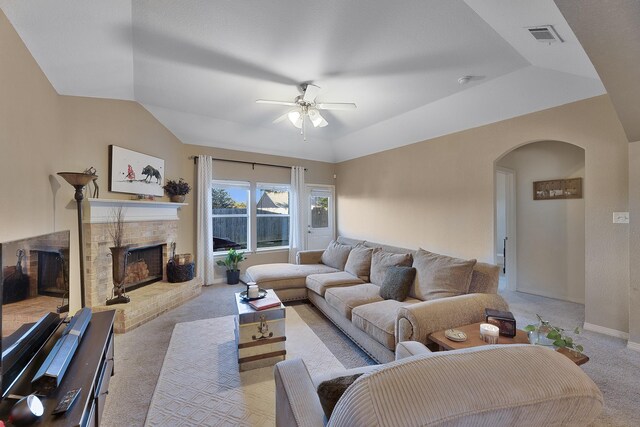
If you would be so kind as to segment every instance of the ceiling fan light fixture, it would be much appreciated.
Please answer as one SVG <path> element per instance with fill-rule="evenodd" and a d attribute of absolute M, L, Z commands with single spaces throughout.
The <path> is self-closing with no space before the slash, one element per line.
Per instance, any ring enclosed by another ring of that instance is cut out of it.
<path fill-rule="evenodd" d="M 327 125 L 328 124 L 326 120 L 322 117 L 318 110 L 314 108 L 310 108 L 308 111 L 309 118 L 311 121 L 314 127 L 323 127 Z"/>
<path fill-rule="evenodd" d="M 293 110 L 288 113 L 287 116 L 290 121 L 295 127 L 300 128 L 301 128 L 302 124 L 302 116 L 301 112 L 297 110 Z"/>

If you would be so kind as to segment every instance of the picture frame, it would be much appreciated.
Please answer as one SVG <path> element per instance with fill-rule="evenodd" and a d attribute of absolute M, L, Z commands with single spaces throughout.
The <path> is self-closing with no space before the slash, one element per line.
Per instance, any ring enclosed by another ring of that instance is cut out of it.
<path fill-rule="evenodd" d="M 160 197 L 164 195 L 164 175 L 165 163 L 163 159 L 117 146 L 115 145 L 109 145 L 109 191 L 130 194 L 156 196 Z"/>
<path fill-rule="evenodd" d="M 533 182 L 533 200 L 577 199 L 582 199 L 582 178 L 580 178 L 560 179 Z"/>

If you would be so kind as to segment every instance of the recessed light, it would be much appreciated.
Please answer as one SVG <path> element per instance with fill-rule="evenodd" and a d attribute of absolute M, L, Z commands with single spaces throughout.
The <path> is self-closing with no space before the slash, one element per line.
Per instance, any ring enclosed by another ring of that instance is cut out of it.
<path fill-rule="evenodd" d="M 470 76 L 466 75 L 468 76 L 463 76 L 458 79 L 458 83 L 462 85 L 467 84 L 472 78 L 472 76 Z"/>

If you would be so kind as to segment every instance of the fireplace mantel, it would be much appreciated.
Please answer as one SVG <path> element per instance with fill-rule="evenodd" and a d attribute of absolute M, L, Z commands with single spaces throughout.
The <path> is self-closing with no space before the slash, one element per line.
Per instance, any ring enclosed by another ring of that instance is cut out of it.
<path fill-rule="evenodd" d="M 95 224 L 108 223 L 113 215 L 113 210 L 123 206 L 123 213 L 125 222 L 148 221 L 174 221 L 179 219 L 177 211 L 188 203 L 180 203 L 138 200 L 103 199 L 89 198 L 85 200 L 85 207 L 83 210 L 83 222 Z"/>

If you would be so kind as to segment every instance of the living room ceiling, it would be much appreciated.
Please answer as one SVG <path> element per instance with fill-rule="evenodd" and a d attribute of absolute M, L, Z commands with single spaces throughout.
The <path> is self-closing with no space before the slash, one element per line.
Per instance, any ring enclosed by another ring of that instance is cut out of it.
<path fill-rule="evenodd" d="M 406 0 L 400 3 L 381 0 L 277 0 L 265 1 L 191 0 L 185 1 L 157 0 L 0 0 L 1 7 L 58 93 L 68 95 L 131 100 L 139 102 L 184 143 L 330 161 L 345 160 L 603 94 L 605 90 L 596 71 L 553 0 L 486 0 L 444 1 Z M 356 102 L 357 110 L 323 112 L 330 125 L 321 129 L 307 128 L 307 143 L 289 121 L 273 124 L 273 120 L 287 111 L 287 107 L 255 104 L 256 98 L 293 101 L 302 82 L 312 82 L 321 87 L 318 102 Z M 534 40 L 525 27 L 552 24 L 565 43 L 546 44 Z M 459 77 L 474 76 L 466 85 L 458 84 Z"/>

